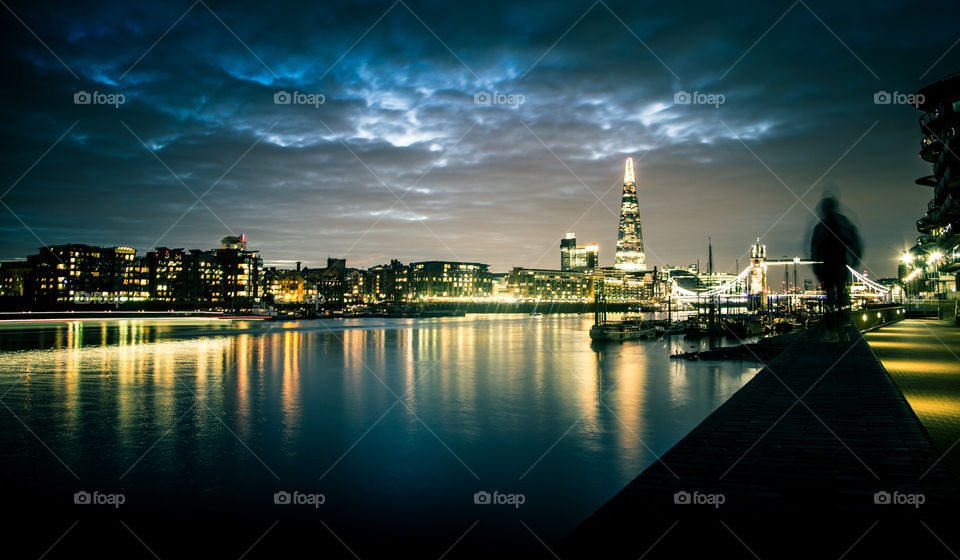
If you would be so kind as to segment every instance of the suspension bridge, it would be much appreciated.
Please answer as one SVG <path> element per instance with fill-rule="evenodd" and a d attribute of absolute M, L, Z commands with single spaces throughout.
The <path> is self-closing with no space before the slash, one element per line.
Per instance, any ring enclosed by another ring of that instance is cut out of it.
<path fill-rule="evenodd" d="M 689 290 L 678 285 L 675 280 L 671 280 L 671 297 L 677 302 L 691 302 L 707 298 L 715 298 L 721 300 L 740 300 L 745 301 L 752 296 L 785 297 L 803 299 L 823 299 L 823 292 L 809 293 L 788 293 L 778 294 L 770 292 L 766 287 L 767 267 L 774 266 L 805 265 L 819 264 L 817 261 L 791 260 L 789 261 L 762 261 L 747 267 L 734 277 L 722 283 L 699 290 Z M 861 299 L 883 299 L 889 294 L 890 288 L 874 281 L 848 266 L 847 268 L 852 276 L 851 297 Z"/>

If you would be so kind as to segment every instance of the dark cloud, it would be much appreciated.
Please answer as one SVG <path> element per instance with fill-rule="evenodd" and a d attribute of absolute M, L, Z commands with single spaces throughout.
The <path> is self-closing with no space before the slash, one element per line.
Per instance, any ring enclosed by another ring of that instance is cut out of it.
<path fill-rule="evenodd" d="M 896 254 L 917 236 L 912 226 L 931 193 L 911 182 L 929 171 L 916 157 L 919 138 L 915 109 L 872 103 L 877 90 L 910 92 L 958 68 L 960 49 L 949 50 L 959 36 L 949 20 L 928 17 L 953 5 L 935 2 L 922 12 L 906 2 L 848 6 L 835 3 L 596 3 L 550 3 L 354 2 L 211 2 L 184 2 L 9 4 L 12 11 L 0 14 L 6 86 L 0 95 L 1 188 L 17 184 L 3 199 L 1 258 L 24 257 L 42 243 L 81 242 L 107 245 L 211 247 L 225 234 L 245 232 L 268 262 L 319 262 L 333 254 L 365 267 L 389 259 L 457 259 L 487 262 L 500 271 L 516 265 L 557 267 L 559 239 L 567 230 L 601 245 L 601 264 L 612 264 L 623 158 L 636 157 L 645 241 L 653 263 L 687 264 L 706 257 L 706 237 L 712 236 L 717 267 L 730 271 L 756 236 L 763 235 L 772 255 L 801 255 L 815 204 L 828 184 L 855 215 L 867 244 L 865 263 L 876 275 L 893 275 Z M 73 104 L 79 90 L 126 96 L 120 107 Z M 725 96 L 720 107 L 673 104 L 680 90 Z M 280 90 L 325 96 L 320 106 L 273 104 Z M 476 105 L 478 90 L 524 96 L 519 106 Z"/>

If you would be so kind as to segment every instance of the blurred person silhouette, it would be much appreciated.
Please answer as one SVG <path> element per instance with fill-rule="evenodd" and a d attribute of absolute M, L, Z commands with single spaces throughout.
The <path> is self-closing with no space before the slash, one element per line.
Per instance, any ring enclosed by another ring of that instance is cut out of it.
<path fill-rule="evenodd" d="M 845 333 L 841 333 L 840 328 L 844 318 L 844 308 L 850 303 L 846 285 L 851 275 L 846 266 L 855 267 L 859 264 L 862 253 L 862 243 L 856 228 L 848 218 L 840 213 L 838 200 L 832 196 L 824 196 L 818 204 L 819 221 L 813 231 L 810 248 L 812 261 L 817 261 L 813 270 L 826 293 L 825 312 L 825 325 L 828 330 L 827 335 L 831 340 L 847 339 Z"/>

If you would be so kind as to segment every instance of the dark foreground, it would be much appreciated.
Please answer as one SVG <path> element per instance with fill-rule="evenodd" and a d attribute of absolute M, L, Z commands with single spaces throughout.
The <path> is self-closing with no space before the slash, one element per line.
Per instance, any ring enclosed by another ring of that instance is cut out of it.
<path fill-rule="evenodd" d="M 604 557 L 645 558 L 710 557 L 779 558 L 950 558 L 957 549 L 956 513 L 960 508 L 960 487 L 908 404 L 857 331 L 849 327 L 851 342 L 820 342 L 818 328 L 805 334 L 695 429 L 576 530 L 556 551 L 560 558 L 594 557 L 602 549 Z"/>

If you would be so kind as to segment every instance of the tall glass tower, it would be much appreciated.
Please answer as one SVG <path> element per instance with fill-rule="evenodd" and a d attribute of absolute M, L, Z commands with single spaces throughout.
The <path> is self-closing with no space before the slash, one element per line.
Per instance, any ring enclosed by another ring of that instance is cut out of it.
<path fill-rule="evenodd" d="M 626 271 L 642 271 L 646 269 L 645 257 L 643 245 L 641 223 L 639 211 L 633 162 L 632 158 L 626 159 L 619 228 L 615 260 L 615 268 Z"/>

